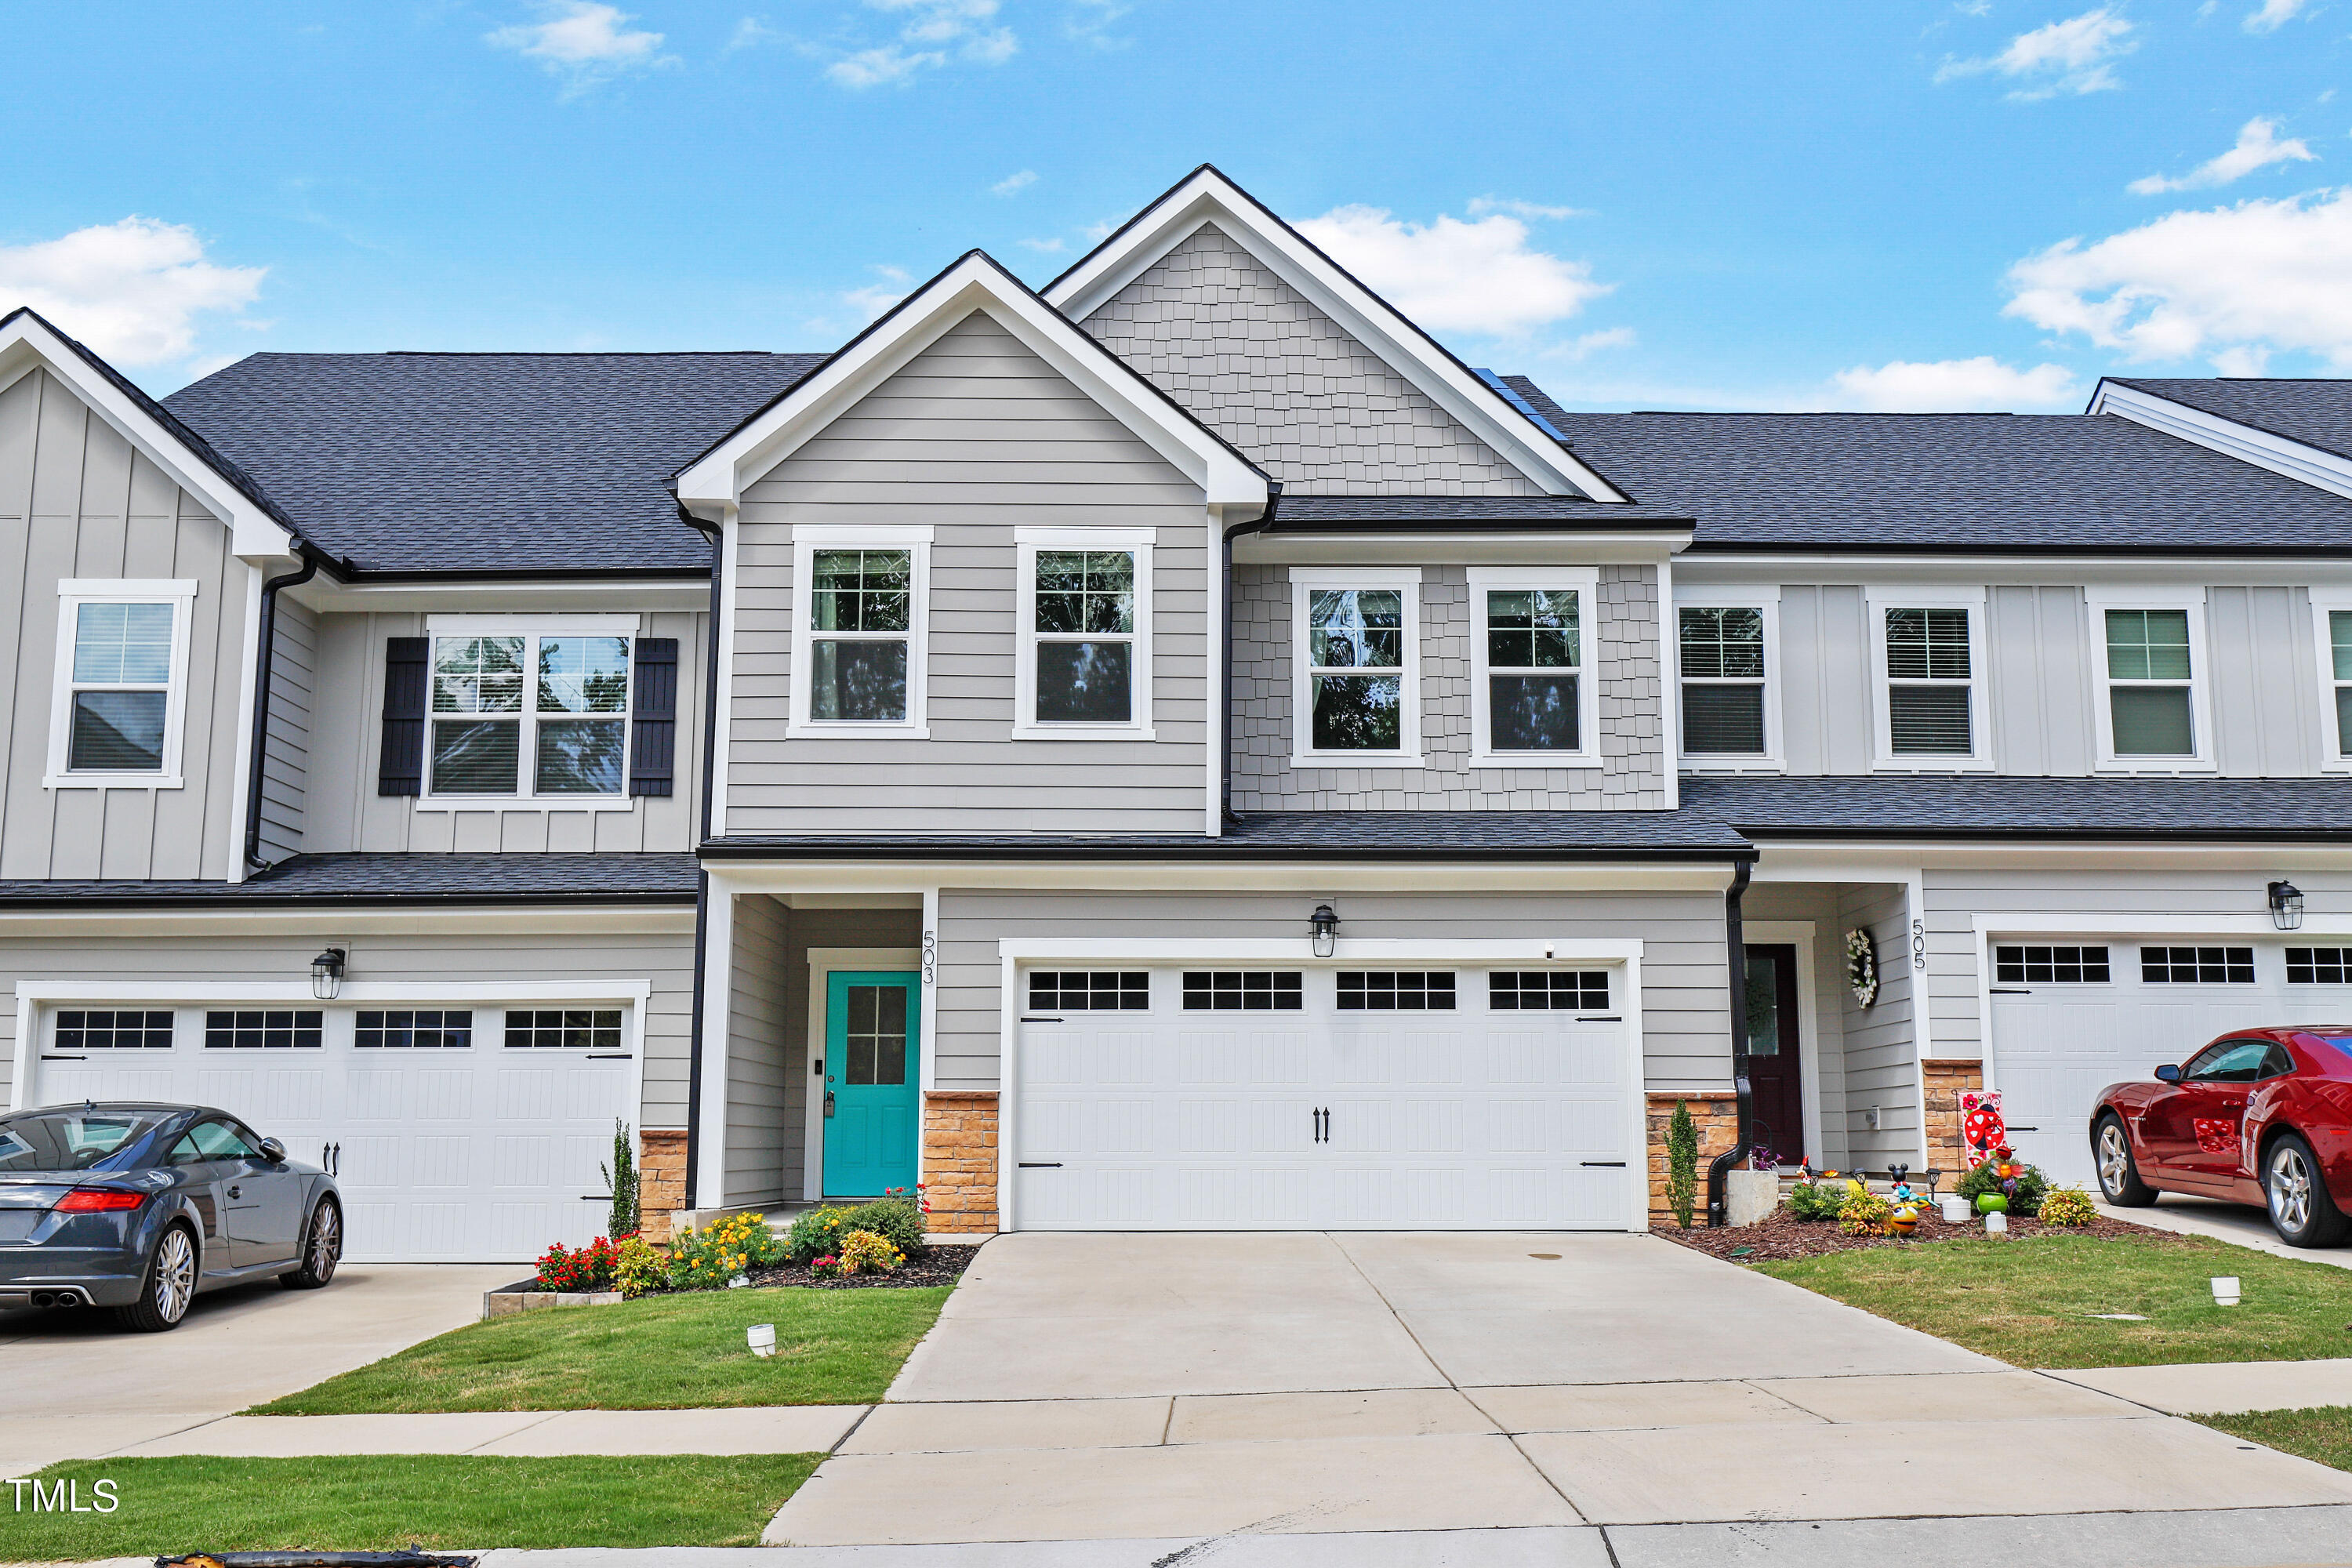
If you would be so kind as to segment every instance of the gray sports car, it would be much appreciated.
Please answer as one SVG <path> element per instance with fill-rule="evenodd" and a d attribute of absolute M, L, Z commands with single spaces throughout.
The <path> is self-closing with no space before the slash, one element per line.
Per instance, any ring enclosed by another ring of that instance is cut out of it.
<path fill-rule="evenodd" d="M 291 1163 L 278 1140 L 257 1137 L 238 1118 L 211 1108 L 131 1102 L 88 1103 L 0 1114 L 0 1307 L 109 1306 L 123 1326 L 146 1332 L 172 1329 L 184 1318 L 196 1293 L 271 1274 L 290 1289 L 318 1289 L 333 1278 L 342 1249 L 342 1209 L 334 1181 L 317 1167 Z"/>

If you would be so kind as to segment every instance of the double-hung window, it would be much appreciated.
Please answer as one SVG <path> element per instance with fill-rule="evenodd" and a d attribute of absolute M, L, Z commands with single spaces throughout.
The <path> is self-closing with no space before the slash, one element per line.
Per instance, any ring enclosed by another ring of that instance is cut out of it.
<path fill-rule="evenodd" d="M 198 585 L 192 580 L 66 580 L 59 584 L 59 626 L 47 786 L 179 787 L 192 610 Z"/>
<path fill-rule="evenodd" d="M 1018 640 L 1015 734 L 1034 738 L 1150 739 L 1150 731 L 1151 530 L 1024 529 L 1016 530 Z"/>
<path fill-rule="evenodd" d="M 1868 595 L 1874 651 L 1880 676 L 1876 717 L 1877 763 L 1883 767 L 1927 769 L 1984 766 L 1990 763 L 1982 645 L 1984 595 L 1980 590 L 1887 590 Z"/>
<path fill-rule="evenodd" d="M 1468 574 L 1472 627 L 1474 765 L 1551 767 L 1597 765 L 1597 683 L 1591 669 L 1598 574 L 1593 569 L 1473 569 Z"/>
<path fill-rule="evenodd" d="M 1678 657 L 1681 751 L 1685 763 L 1697 768 L 1726 770 L 1769 768 L 1778 765 L 1778 722 L 1769 679 L 1776 657 L 1778 588 L 1707 590 L 1678 595 L 1675 621 Z"/>
<path fill-rule="evenodd" d="M 631 656 L 638 618 L 624 616 L 545 618 L 432 617 L 428 623 L 430 646 L 425 803 L 483 800 L 625 805 L 632 697 Z"/>
<path fill-rule="evenodd" d="M 2085 595 L 2105 684 L 2095 705 L 2102 768 L 2168 771 L 2210 765 L 2207 707 L 2199 686 L 2204 665 L 2203 590 L 2136 589 L 2115 591 L 2093 588 Z"/>
<path fill-rule="evenodd" d="M 1419 569 L 1368 568 L 1340 573 L 1319 568 L 1293 570 L 1294 706 L 1293 763 L 1421 766 L 1418 635 Z"/>
<path fill-rule="evenodd" d="M 2352 771 L 2352 594 L 2340 589 L 2330 592 L 2315 589 L 2312 594 L 2322 705 L 2321 766 L 2330 772 Z"/>
<path fill-rule="evenodd" d="M 929 529 L 921 527 L 803 525 L 794 531 L 792 733 L 866 733 L 920 738 L 924 730 Z"/>

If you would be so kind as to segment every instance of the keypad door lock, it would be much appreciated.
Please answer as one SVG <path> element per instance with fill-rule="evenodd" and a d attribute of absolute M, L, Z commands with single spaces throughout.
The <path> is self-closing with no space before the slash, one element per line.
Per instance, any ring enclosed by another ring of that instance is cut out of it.
<path fill-rule="evenodd" d="M 834 1091 L 828 1089 L 824 1095 L 824 1116 L 828 1119 L 834 1118 L 835 1111 L 835 1096 Z"/>

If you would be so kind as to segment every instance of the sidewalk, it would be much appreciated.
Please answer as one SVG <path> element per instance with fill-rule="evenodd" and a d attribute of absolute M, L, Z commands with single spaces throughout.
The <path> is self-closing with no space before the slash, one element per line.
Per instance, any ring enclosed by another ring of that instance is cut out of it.
<path fill-rule="evenodd" d="M 2217 1415 L 2255 1411 L 2352 1405 L 2352 1358 L 2330 1360 L 2187 1364 L 2046 1371 L 2040 1374 L 2103 1393 L 2153 1409 L 2177 1415 Z"/>
<path fill-rule="evenodd" d="M 2094 1199 L 2101 1214 L 2124 1222 L 2176 1233 L 2205 1236 L 2284 1258 L 2352 1269 L 2352 1244 L 2326 1248 L 2298 1248 L 2279 1240 L 2263 1208 L 2168 1193 L 2152 1207 L 2117 1208 Z"/>
<path fill-rule="evenodd" d="M 284 1416 L 226 1416 L 86 1457 L 110 1458 L 195 1455 L 244 1458 L 288 1458 L 317 1455 L 471 1454 L 514 1456 L 829 1453 L 856 1427 L 871 1408 L 863 1405 L 698 1409 Z"/>

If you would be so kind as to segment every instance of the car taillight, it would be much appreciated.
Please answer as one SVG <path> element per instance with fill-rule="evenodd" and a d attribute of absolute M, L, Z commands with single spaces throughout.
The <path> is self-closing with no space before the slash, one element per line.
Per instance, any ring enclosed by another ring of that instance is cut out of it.
<path fill-rule="evenodd" d="M 100 1213 L 127 1211 L 137 1208 L 144 1202 L 145 1194 L 135 1191 L 104 1188 L 88 1188 L 69 1192 L 54 1205 L 55 1211 L 62 1213 Z"/>

